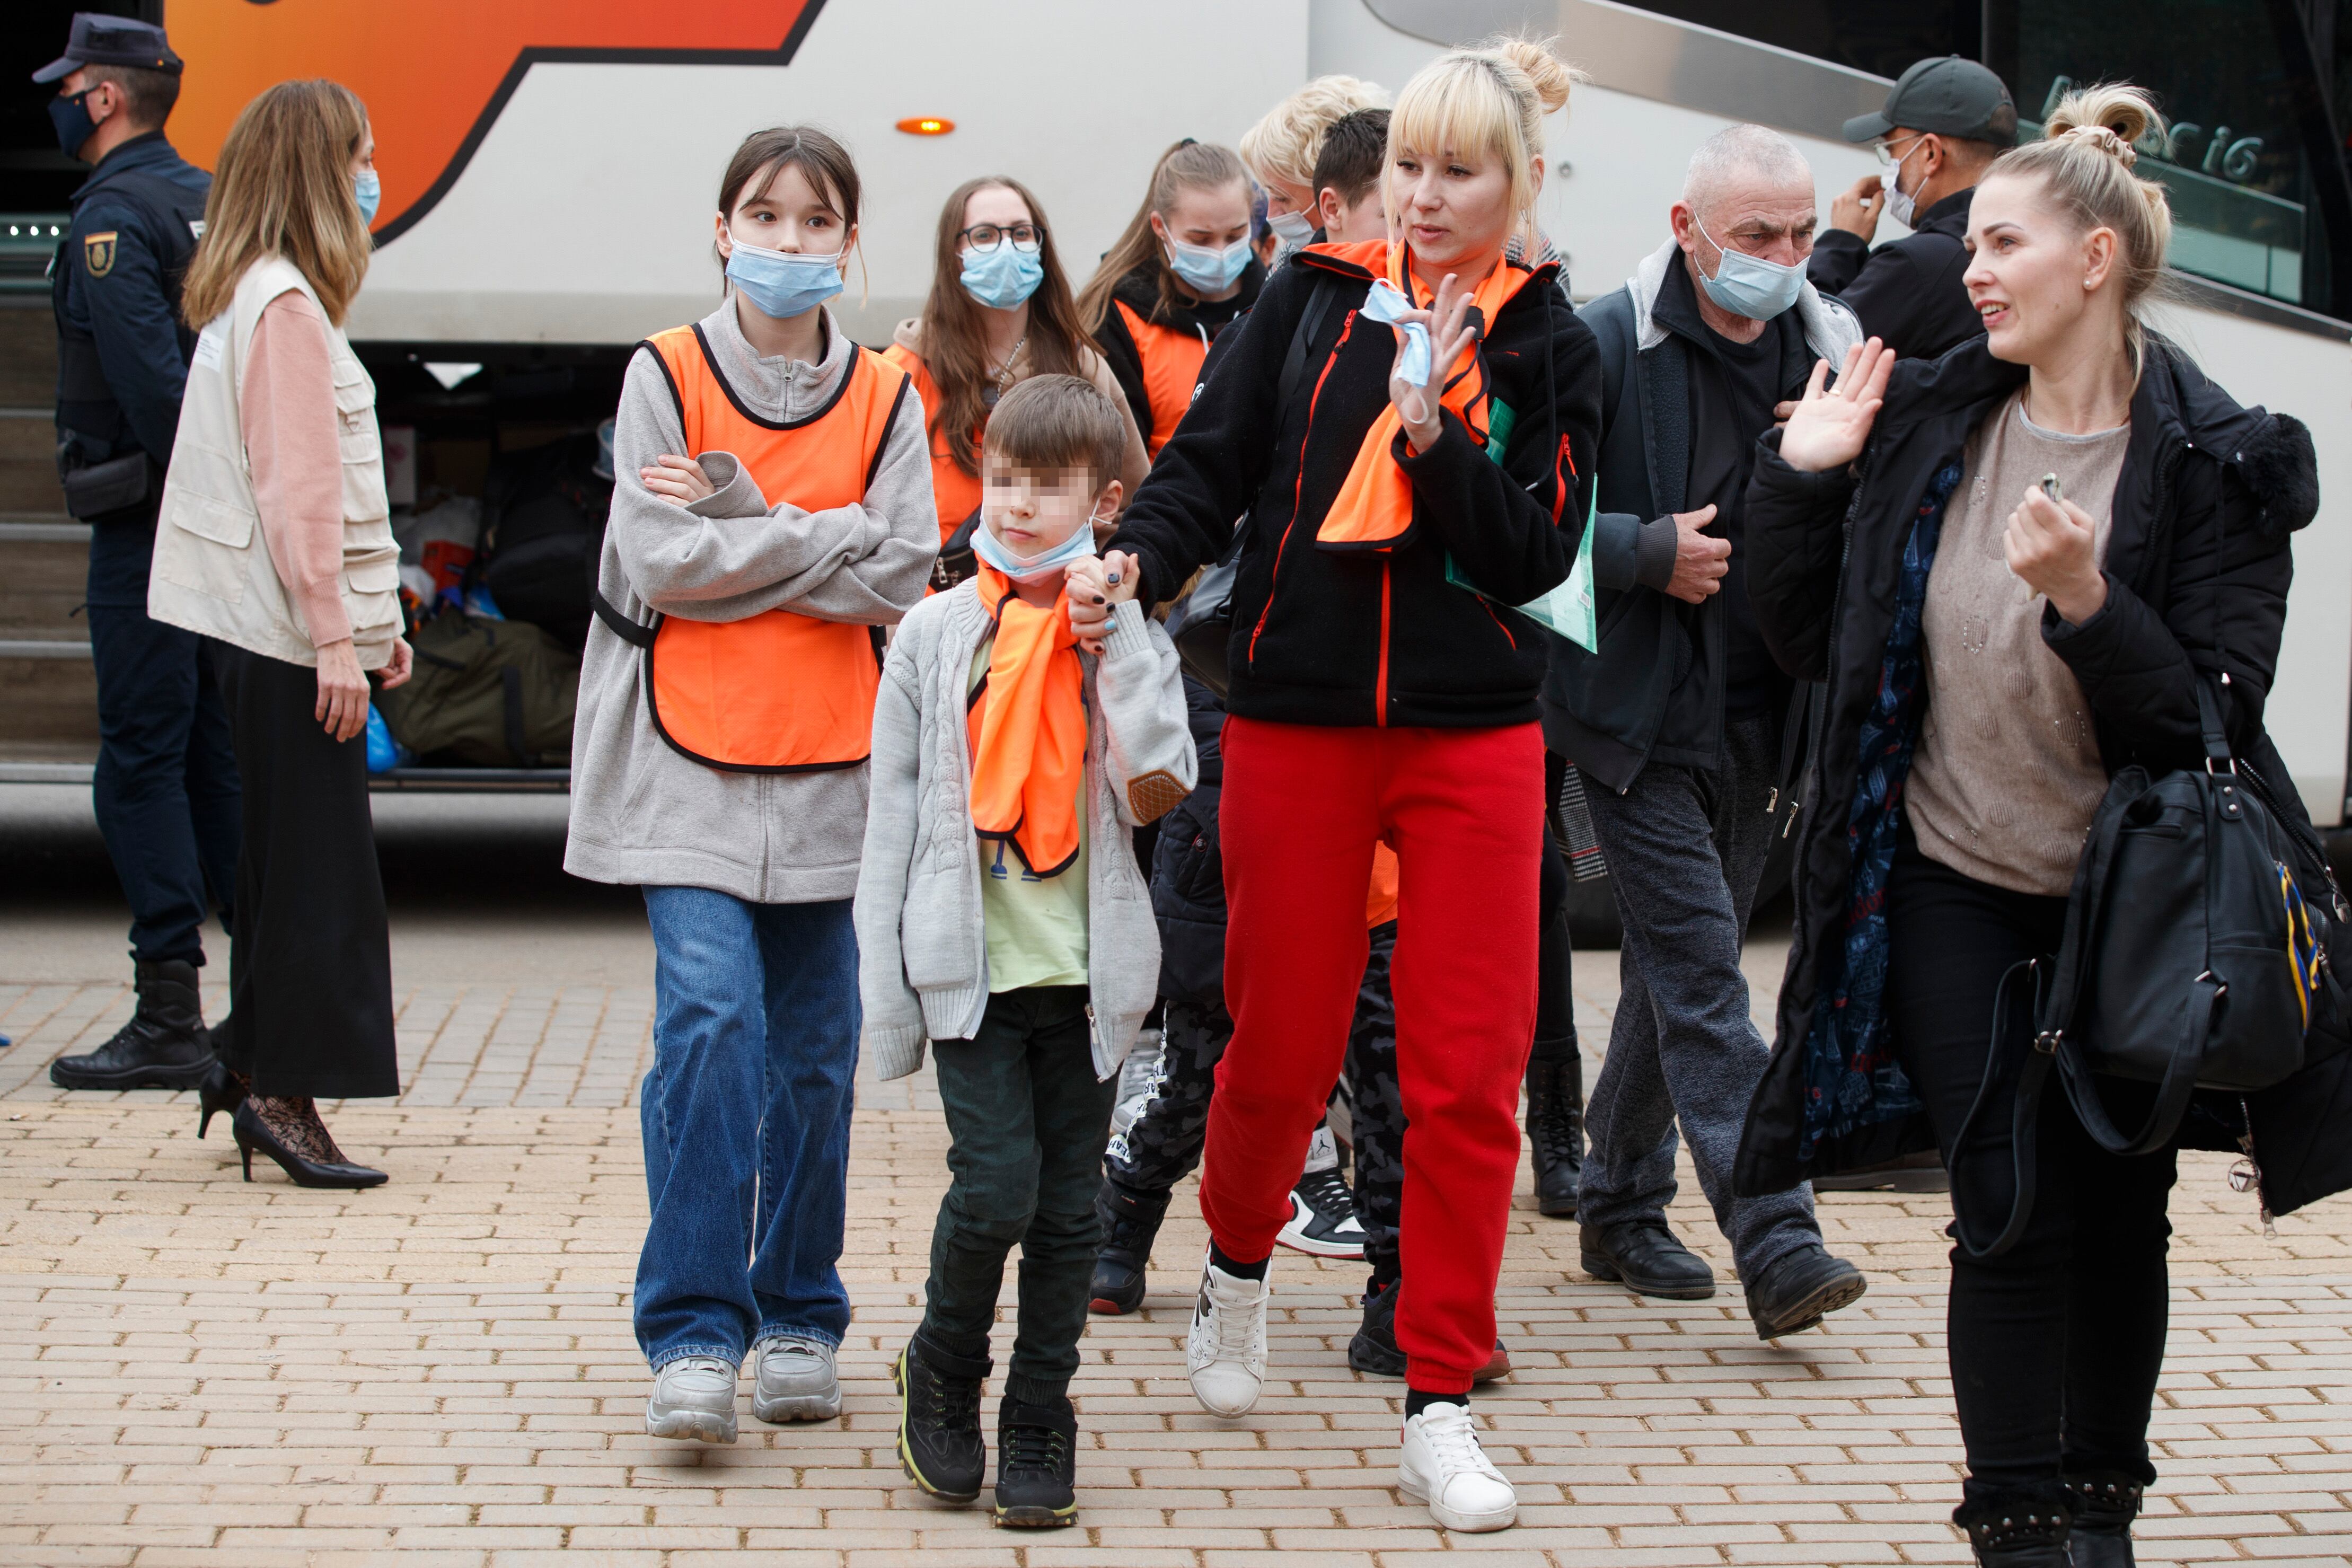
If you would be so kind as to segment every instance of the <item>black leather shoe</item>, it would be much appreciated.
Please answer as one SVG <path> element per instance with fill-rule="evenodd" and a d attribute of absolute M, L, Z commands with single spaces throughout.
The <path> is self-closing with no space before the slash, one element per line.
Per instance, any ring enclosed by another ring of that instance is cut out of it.
<path fill-rule="evenodd" d="M 1137 1310 L 1145 1295 L 1147 1270 L 1151 1247 L 1170 1202 L 1170 1192 L 1138 1193 L 1106 1177 L 1097 1194 L 1096 1207 L 1103 1236 L 1089 1289 L 1089 1311 L 1104 1315 L 1125 1315 Z"/>
<path fill-rule="evenodd" d="M 1076 1425 L 1074 1411 L 1066 1396 L 1053 1405 L 1030 1404 L 1006 1396 L 1000 1405 L 998 1477 L 993 1491 L 992 1516 L 998 1525 L 1023 1528 L 1053 1528 L 1076 1524 L 1077 1512 L 1074 1491 Z"/>
<path fill-rule="evenodd" d="M 1864 1295 L 1868 1286 L 1864 1276 L 1855 1266 L 1829 1253 L 1823 1246 L 1811 1244 L 1782 1257 L 1766 1269 L 1761 1278 L 1747 1289 L 1747 1304 L 1759 1338 L 1769 1341 L 1818 1326 L 1826 1313 L 1846 1307 Z"/>
<path fill-rule="evenodd" d="M 1584 1146 L 1580 1059 L 1571 1040 L 1555 1060 L 1530 1058 L 1526 1078 L 1528 1100 L 1527 1131 L 1531 1147 L 1535 1190 L 1539 1213 L 1551 1217 L 1572 1217 L 1577 1214 Z"/>
<path fill-rule="evenodd" d="M 978 1497 L 985 1468 L 985 1447 L 978 1414 L 982 1384 L 992 1365 L 988 1358 L 954 1357 L 925 1343 L 916 1334 L 893 1365 L 893 1380 L 901 1402 L 898 1447 L 903 1471 L 926 1493 L 951 1502 L 971 1502 Z"/>
<path fill-rule="evenodd" d="M 294 1151 L 274 1134 L 247 1099 L 239 1101 L 231 1111 L 231 1129 L 241 1156 L 245 1181 L 250 1184 L 252 1157 L 257 1149 L 277 1163 L 296 1185 L 311 1188 L 364 1189 L 388 1181 L 387 1173 L 345 1161 L 313 1161 Z"/>
<path fill-rule="evenodd" d="M 1706 1300 L 1713 1296 L 1717 1282 L 1710 1268 L 1676 1238 L 1662 1218 L 1621 1221 L 1605 1226 L 1581 1226 L 1580 1237 L 1580 1263 L 1585 1271 L 1596 1279 L 1622 1283 L 1640 1294 L 1673 1300 Z"/>
<path fill-rule="evenodd" d="M 204 1079 L 197 1086 L 200 1112 L 198 1139 L 205 1138 L 210 1121 L 215 1113 L 232 1113 L 246 1097 L 246 1088 L 223 1062 L 215 1059 Z"/>
<path fill-rule="evenodd" d="M 1395 1283 L 1365 1295 L 1363 1321 L 1349 1343 L 1347 1362 L 1352 1370 L 1367 1375 L 1403 1378 L 1407 1373 L 1407 1360 L 1396 1340 L 1395 1319 L 1400 1286 Z M 1482 1384 L 1508 1374 L 1512 1367 L 1507 1348 L 1498 1336 L 1491 1360 L 1474 1376 L 1474 1384 Z"/>
<path fill-rule="evenodd" d="M 2065 1481 L 2073 1518 L 2068 1554 L 2071 1568 L 2136 1568 L 2130 1530 L 2141 1506 L 2143 1487 L 2137 1479 L 2121 1473 L 2106 1472 L 2069 1478 Z"/>
<path fill-rule="evenodd" d="M 131 1020 L 95 1052 L 52 1060 L 49 1078 L 54 1086 L 70 1089 L 187 1089 L 200 1084 L 215 1060 L 211 1037 L 203 1024 L 195 966 L 182 960 L 135 964 L 136 1009 Z"/>

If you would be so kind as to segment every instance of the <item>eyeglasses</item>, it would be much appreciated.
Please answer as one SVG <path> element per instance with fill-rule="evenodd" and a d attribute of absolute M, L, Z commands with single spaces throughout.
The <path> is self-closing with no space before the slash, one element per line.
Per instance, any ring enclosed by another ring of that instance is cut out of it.
<path fill-rule="evenodd" d="M 1884 165 L 1895 166 L 1922 142 L 1927 133 L 1921 133 L 1909 139 L 1902 153 L 1897 154 L 1889 141 L 1882 138 L 1874 142 L 1874 150 L 1879 163 Z"/>
<path fill-rule="evenodd" d="M 959 238 L 971 249 L 984 252 L 997 250 L 1007 238 L 1017 251 L 1034 253 L 1040 249 L 1045 232 L 1042 226 L 1033 223 L 1023 223 L 1006 226 L 986 224 L 977 225 L 961 231 Z"/>

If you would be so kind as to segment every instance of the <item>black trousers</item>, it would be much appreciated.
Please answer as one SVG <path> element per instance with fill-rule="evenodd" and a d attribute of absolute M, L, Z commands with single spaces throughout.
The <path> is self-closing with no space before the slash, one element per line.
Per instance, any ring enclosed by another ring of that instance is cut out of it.
<path fill-rule="evenodd" d="M 1947 1332 L 1955 1394 L 1969 1468 L 1960 1519 L 2059 1502 L 2061 1477 L 2119 1472 L 2145 1485 L 2154 1479 L 2146 1436 L 2168 1327 L 2168 1195 L 2176 1173 L 2173 1151 L 2127 1159 L 2105 1152 L 2084 1131 L 2054 1074 L 2046 1080 L 2033 1154 L 2037 1195 L 2029 1226 L 2011 1252 L 1979 1263 L 1955 1248 Z M 2011 1211 L 2013 1180 L 2011 1106 L 2000 1087 L 1959 1151 L 1953 1142 L 1986 1075 L 1996 986 L 2011 963 L 2056 952 L 2067 900 L 1995 889 L 1924 858 L 1906 829 L 1887 891 L 1891 956 L 1885 994 L 1896 1057 L 1926 1103 L 1953 1178 L 1953 1208 L 1979 1240 L 1996 1236 Z M 2127 1125 L 2146 1112 L 2150 1087 L 2102 1080 L 2111 1111 Z"/>
<path fill-rule="evenodd" d="M 226 718 L 216 686 L 213 645 L 196 634 L 151 619 L 145 610 L 157 503 L 152 500 L 94 521 L 87 584 L 87 615 L 98 689 L 100 748 L 92 783 L 94 813 L 131 913 L 131 952 L 136 961 L 205 963 L 200 929 L 214 904 L 230 927 L 239 833 L 239 784 Z"/>
<path fill-rule="evenodd" d="M 362 736 L 334 742 L 315 716 L 316 670 L 215 642 L 215 656 L 243 785 L 243 833 L 231 950 L 232 1005 L 237 1021 L 224 1056 L 230 1068 L 250 1075 L 254 1093 L 275 1097 L 383 1097 L 399 1092 L 385 905 L 373 834 Z"/>

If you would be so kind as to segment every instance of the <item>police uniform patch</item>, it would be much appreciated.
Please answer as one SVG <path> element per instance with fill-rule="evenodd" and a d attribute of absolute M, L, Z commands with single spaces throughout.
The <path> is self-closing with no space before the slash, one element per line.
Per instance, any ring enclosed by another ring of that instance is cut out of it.
<path fill-rule="evenodd" d="M 103 231 L 86 235 L 83 239 L 86 267 L 89 275 L 94 278 L 102 278 L 108 275 L 115 260 L 118 231 Z"/>

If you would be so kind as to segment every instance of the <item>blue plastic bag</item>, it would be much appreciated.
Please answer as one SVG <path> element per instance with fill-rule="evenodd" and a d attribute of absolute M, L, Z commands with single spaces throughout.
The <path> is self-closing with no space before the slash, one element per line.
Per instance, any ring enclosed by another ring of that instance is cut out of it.
<path fill-rule="evenodd" d="M 414 758 L 408 749 L 395 741 L 377 709 L 371 702 L 365 727 L 366 767 L 370 773 L 381 773 L 406 764 Z"/>

